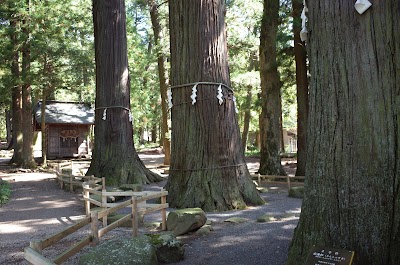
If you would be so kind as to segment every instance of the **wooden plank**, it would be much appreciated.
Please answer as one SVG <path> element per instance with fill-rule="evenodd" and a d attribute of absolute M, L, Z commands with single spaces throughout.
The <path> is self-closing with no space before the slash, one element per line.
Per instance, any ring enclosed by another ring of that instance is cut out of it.
<path fill-rule="evenodd" d="M 92 246 L 96 246 L 99 242 L 98 227 L 99 222 L 98 217 L 98 213 L 96 212 L 91 212 L 91 228 L 92 242 Z"/>
<path fill-rule="evenodd" d="M 154 192 L 147 194 L 144 195 L 137 198 L 137 201 L 140 202 L 147 200 L 148 200 L 161 197 L 163 196 L 167 196 L 168 194 L 168 192 L 167 191 L 163 191 L 161 192 Z"/>
<path fill-rule="evenodd" d="M 157 211 L 159 210 L 168 208 L 168 204 L 158 204 L 148 207 L 141 208 L 141 206 L 138 210 L 138 212 L 142 214 L 146 214 L 150 212 Z"/>
<path fill-rule="evenodd" d="M 50 259 L 46 258 L 39 253 L 37 252 L 33 249 L 29 247 L 26 247 L 24 250 L 24 257 L 26 260 L 32 264 L 37 265 L 53 265 L 56 263 L 53 263 Z"/>
<path fill-rule="evenodd" d="M 54 244 L 72 233 L 85 226 L 89 224 L 91 220 L 90 221 L 90 217 L 87 217 L 85 218 L 73 225 L 63 230 L 58 233 L 51 236 L 46 239 L 41 241 L 42 243 L 42 249 Z"/>
<path fill-rule="evenodd" d="M 273 179 L 277 178 L 278 179 L 287 179 L 288 176 L 276 175 L 260 175 L 262 174 L 258 175 L 262 178 Z"/>
<path fill-rule="evenodd" d="M 109 208 L 100 212 L 99 213 L 99 218 L 101 218 L 121 209 L 130 205 L 131 205 L 131 200 L 126 201 L 121 203 L 119 203 L 115 206 L 111 208 Z"/>
<path fill-rule="evenodd" d="M 132 233 L 133 237 L 137 237 L 138 235 L 138 217 L 137 206 L 137 202 L 135 197 L 132 197 L 131 201 L 132 205 Z"/>
<path fill-rule="evenodd" d="M 90 198 L 85 198 L 86 201 L 88 201 L 93 204 L 97 206 L 102 207 L 102 203 L 94 199 Z"/>
<path fill-rule="evenodd" d="M 57 264 L 61 264 L 77 253 L 86 246 L 90 244 L 92 240 L 92 236 L 90 235 L 88 235 L 82 240 L 65 251 L 53 260 L 54 263 Z"/>
<path fill-rule="evenodd" d="M 305 176 L 292 176 L 294 177 L 289 177 L 290 179 L 301 180 L 305 180 Z"/>
<path fill-rule="evenodd" d="M 43 246 L 42 241 L 31 241 L 30 243 L 30 247 L 37 252 L 41 254 L 42 254 Z"/>
<path fill-rule="evenodd" d="M 161 199 L 161 204 L 163 205 L 167 205 L 167 207 L 162 209 L 161 211 L 162 221 L 162 227 L 161 227 L 164 232 L 166 229 L 166 209 L 168 206 L 167 202 L 166 201 L 166 196 L 162 196 Z"/>
<path fill-rule="evenodd" d="M 132 215 L 130 214 L 128 214 L 107 226 L 101 229 L 100 228 L 98 232 L 99 234 L 99 238 L 100 238 L 105 234 L 117 227 L 118 227 L 123 224 L 123 223 L 132 219 Z"/>

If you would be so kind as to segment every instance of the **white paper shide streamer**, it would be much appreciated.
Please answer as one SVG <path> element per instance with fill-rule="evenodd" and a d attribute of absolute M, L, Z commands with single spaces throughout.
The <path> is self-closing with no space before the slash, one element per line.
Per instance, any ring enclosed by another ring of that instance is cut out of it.
<path fill-rule="evenodd" d="M 170 110 L 173 106 L 172 101 L 172 93 L 171 89 L 168 89 L 167 92 L 168 102 L 168 106 Z"/>
<path fill-rule="evenodd" d="M 103 112 L 103 115 L 102 119 L 105 120 L 106 120 L 107 116 L 107 108 L 105 108 Z"/>
<path fill-rule="evenodd" d="M 220 84 L 217 90 L 217 98 L 220 106 L 221 104 L 222 106 L 223 101 L 222 86 L 222 84 Z"/>
<path fill-rule="evenodd" d="M 191 97 L 192 101 L 192 105 L 194 105 L 196 103 L 197 93 L 197 84 L 195 84 L 192 89 L 192 93 Z"/>
<path fill-rule="evenodd" d="M 367 0 L 357 0 L 354 6 L 357 11 L 359 14 L 363 14 L 369 7 L 371 7 L 372 4 Z"/>
<path fill-rule="evenodd" d="M 307 8 L 305 0 L 303 2 L 303 6 L 304 6 L 301 14 L 302 24 L 302 28 L 300 32 L 300 37 L 301 41 L 307 41 L 308 37 L 308 31 L 306 27 L 306 22 L 307 24 L 308 19 L 306 15 L 307 11 L 308 13 L 308 8 Z"/>

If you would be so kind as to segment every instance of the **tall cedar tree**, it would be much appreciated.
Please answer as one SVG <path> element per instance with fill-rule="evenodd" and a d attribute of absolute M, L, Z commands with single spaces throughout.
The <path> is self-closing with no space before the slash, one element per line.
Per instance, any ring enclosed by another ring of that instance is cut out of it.
<path fill-rule="evenodd" d="M 218 85 L 197 85 L 197 101 L 193 106 L 191 97 L 193 85 L 185 85 L 196 82 L 213 82 L 220 83 L 230 86 L 229 72 L 227 58 L 227 48 L 224 18 L 225 5 L 223 0 L 169 0 L 170 15 L 171 81 L 171 86 L 185 86 L 177 88 L 172 88 L 172 100 L 174 105 L 171 110 L 172 124 L 172 156 L 170 170 L 170 176 L 167 183 L 168 199 L 171 206 L 179 208 L 192 207 L 199 207 L 207 211 L 221 211 L 244 207 L 248 204 L 262 204 L 263 202 L 251 180 L 243 154 L 232 91 L 223 86 L 224 102 L 220 105 L 217 98 L 217 91 Z"/>
<path fill-rule="evenodd" d="M 261 99 L 262 109 L 260 120 L 261 148 L 261 155 L 259 172 L 262 174 L 277 175 L 285 175 L 285 172 L 281 164 L 280 151 L 281 153 L 282 133 L 281 118 L 282 114 L 281 95 L 280 91 L 281 87 L 281 83 L 277 65 L 277 50 L 276 46 L 277 38 L 277 34 L 279 23 L 279 0 L 264 0 L 264 7 L 261 27 L 260 44 L 260 75 L 262 95 Z"/>
<path fill-rule="evenodd" d="M 307 55 L 305 46 L 300 37 L 301 25 L 300 16 L 303 6 L 303 0 L 292 0 L 293 14 L 294 51 L 296 66 L 296 76 L 297 98 L 297 149 L 298 147 L 297 156 L 297 161 L 296 176 L 305 176 L 306 160 L 306 138 L 307 128 L 308 106 L 308 93 L 307 60 Z"/>
<path fill-rule="evenodd" d="M 93 4 L 93 14 L 95 41 L 96 75 L 96 90 L 95 137 L 95 143 L 92 162 L 87 174 L 93 174 L 97 177 L 105 177 L 107 185 L 117 185 L 127 183 L 148 183 L 161 180 L 161 177 L 145 168 L 134 147 L 132 122 L 130 120 L 130 85 L 127 54 L 126 21 L 125 5 L 124 0 L 95 0 Z"/>
<path fill-rule="evenodd" d="M 12 136 L 13 140 L 12 140 L 14 152 L 11 162 L 15 163 L 19 165 L 22 163 L 22 148 L 23 150 L 22 141 L 22 87 L 20 84 L 19 50 L 18 48 L 20 45 L 18 41 L 19 37 L 17 33 L 21 23 L 20 18 L 17 14 L 18 10 L 14 1 L 9 1 L 8 3 L 10 23 L 10 28 L 9 33 L 12 50 L 11 69 L 12 79 L 13 83 L 12 90 Z"/>
<path fill-rule="evenodd" d="M 310 60 L 310 102 L 305 192 L 300 219 L 289 252 L 288 265 L 303 264 L 312 244 L 356 251 L 356 260 L 353 265 L 398 265 L 400 260 L 400 84 L 400 1 L 382 1 L 375 4 L 360 16 L 354 8 L 354 1 L 340 0 L 308 1 L 308 28 L 309 34 L 308 53 Z"/>
<path fill-rule="evenodd" d="M 24 41 L 22 48 L 22 78 L 23 82 L 22 89 L 22 133 L 23 137 L 22 148 L 22 160 L 21 166 L 27 168 L 33 168 L 37 165 L 34 160 L 33 149 L 33 121 L 32 98 L 31 75 L 30 71 L 31 63 L 31 54 L 30 21 L 30 0 L 25 0 L 26 9 L 27 13 L 22 23 L 22 33 Z"/>
<path fill-rule="evenodd" d="M 158 4 L 156 0 L 147 0 L 147 4 L 150 12 L 151 21 L 154 35 L 154 39 L 155 45 L 160 45 L 157 48 L 157 59 L 159 82 L 160 88 L 162 116 L 161 137 L 164 153 L 164 164 L 169 166 L 171 159 L 171 146 L 170 142 L 169 137 L 165 136 L 169 133 L 168 122 L 168 117 L 167 94 L 168 83 L 167 78 L 167 72 L 165 64 L 166 62 L 165 57 L 161 48 L 162 34 L 162 29 L 160 19 L 160 15 L 158 9 Z"/>

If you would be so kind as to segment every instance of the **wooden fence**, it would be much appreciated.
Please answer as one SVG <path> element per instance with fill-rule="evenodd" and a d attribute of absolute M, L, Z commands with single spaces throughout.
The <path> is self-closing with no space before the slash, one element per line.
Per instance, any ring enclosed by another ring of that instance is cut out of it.
<path fill-rule="evenodd" d="M 261 185 L 261 180 L 263 179 L 267 179 L 273 181 L 275 181 L 284 180 L 286 184 L 287 182 L 288 188 L 289 191 L 294 180 L 297 181 L 296 183 L 304 184 L 303 183 L 306 177 L 302 176 L 290 176 L 272 175 L 266 175 L 256 174 L 252 176 L 257 178 L 258 185 Z"/>
<path fill-rule="evenodd" d="M 88 217 L 92 211 L 91 208 L 92 203 L 98 207 L 105 209 L 119 205 L 119 202 L 107 202 L 107 198 L 118 197 L 134 197 L 136 198 L 138 214 L 142 215 L 146 214 L 150 212 L 157 211 L 161 210 L 162 218 L 162 229 L 165 230 L 166 226 L 166 208 L 168 208 L 168 204 L 166 202 L 166 197 L 168 194 L 168 192 L 164 190 L 158 191 L 142 191 L 138 192 L 132 191 L 107 191 L 105 187 L 105 179 L 93 178 L 90 180 L 82 183 L 83 191 L 83 197 L 85 201 L 85 212 Z M 157 198 L 161 198 L 161 204 L 155 203 L 147 203 L 147 200 L 155 199 Z M 103 225 L 107 225 L 107 216 L 102 216 L 103 221 Z M 97 197 L 102 199 L 97 200 L 93 198 L 93 195 L 97 195 Z"/>
<path fill-rule="evenodd" d="M 78 165 L 82 163 L 80 163 L 75 161 L 67 161 L 69 162 L 64 162 L 58 163 L 56 172 L 57 178 L 57 180 L 59 184 L 61 189 L 65 189 L 64 188 L 65 185 L 69 185 L 69 188 L 72 193 L 75 185 L 76 186 L 81 187 L 83 182 L 98 179 L 93 176 L 85 176 L 84 174 L 80 175 L 74 175 L 74 169 L 76 170 Z M 62 172 L 68 169 L 71 171 L 70 174 L 64 173 Z"/>
<path fill-rule="evenodd" d="M 83 183 L 86 214 L 85 218 L 73 225 L 43 240 L 30 242 L 30 246 L 25 248 L 25 259 L 35 265 L 61 264 L 80 251 L 81 249 L 90 244 L 97 245 L 100 238 L 108 232 L 128 221 L 131 220 L 132 230 L 132 234 L 134 237 L 138 235 L 138 223 L 139 215 L 155 211 L 161 210 L 162 220 L 162 230 L 166 230 L 166 208 L 168 208 L 166 201 L 167 191 L 160 190 L 160 192 L 154 191 L 132 192 L 128 191 L 122 192 L 105 192 L 104 179 L 93 178 Z M 56 257 L 52 259 L 47 258 L 42 255 L 42 250 L 55 244 L 64 238 L 90 224 L 90 234 Z M 101 198 L 107 198 L 107 196 L 124 196 L 131 198 L 127 200 L 119 203 L 107 203 L 106 199 L 101 202 L 90 198 L 90 194 L 96 194 L 101 196 Z M 111 224 L 107 224 L 107 216 L 126 207 L 131 208 L 131 213 L 123 216 L 119 219 Z M 161 204 L 147 204 L 146 200 L 161 198 Z M 101 211 L 90 211 L 90 205 L 91 203 L 103 208 Z M 103 219 L 103 226 L 100 225 L 99 219 Z M 99 186 L 103 191 L 98 191 Z M 99 185 L 100 181 L 103 185 Z"/>

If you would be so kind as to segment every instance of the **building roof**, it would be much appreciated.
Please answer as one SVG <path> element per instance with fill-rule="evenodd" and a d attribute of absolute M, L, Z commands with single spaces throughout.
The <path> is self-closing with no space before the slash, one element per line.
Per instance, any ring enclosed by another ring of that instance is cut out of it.
<path fill-rule="evenodd" d="M 82 125 L 94 124 L 94 111 L 88 104 L 73 102 L 47 101 L 46 100 L 45 113 L 45 120 L 46 124 L 84 124 Z M 34 109 L 34 115 L 37 122 L 40 123 L 41 119 L 41 107 L 42 103 L 40 100 L 36 105 Z"/>

